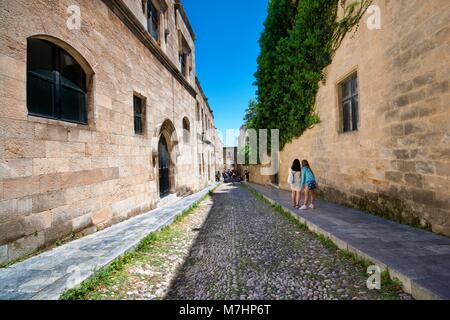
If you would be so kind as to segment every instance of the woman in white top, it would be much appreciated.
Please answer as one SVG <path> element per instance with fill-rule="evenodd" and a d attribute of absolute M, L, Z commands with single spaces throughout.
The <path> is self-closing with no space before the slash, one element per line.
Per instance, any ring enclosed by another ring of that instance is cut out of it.
<path fill-rule="evenodd" d="M 301 185 L 300 187 L 301 171 L 301 166 L 300 162 L 297 158 L 296 160 L 294 160 L 293 164 L 289 171 L 288 182 L 291 188 L 292 192 L 292 200 L 293 206 L 294 208 L 298 208 L 300 207 Z"/>

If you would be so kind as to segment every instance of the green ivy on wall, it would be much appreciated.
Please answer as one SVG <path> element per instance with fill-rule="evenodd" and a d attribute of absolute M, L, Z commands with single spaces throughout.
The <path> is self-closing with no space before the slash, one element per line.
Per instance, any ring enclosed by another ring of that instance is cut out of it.
<path fill-rule="evenodd" d="M 334 54 L 341 44 L 347 33 L 358 27 L 358 23 L 373 0 L 270 0 L 268 14 L 260 40 L 261 53 L 258 59 L 258 69 L 255 75 L 257 90 L 257 101 L 250 104 L 245 119 L 247 128 L 258 129 L 280 129 L 280 145 L 281 149 L 294 139 L 299 137 L 308 129 L 321 121 L 314 109 L 320 81 L 324 80 L 323 69 L 332 62 Z"/>

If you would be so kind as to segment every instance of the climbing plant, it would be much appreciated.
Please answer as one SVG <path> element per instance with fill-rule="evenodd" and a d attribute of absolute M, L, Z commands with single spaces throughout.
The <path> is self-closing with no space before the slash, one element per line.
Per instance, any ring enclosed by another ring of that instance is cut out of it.
<path fill-rule="evenodd" d="M 261 53 L 258 59 L 258 69 L 255 75 L 257 90 L 257 105 L 250 105 L 245 119 L 247 127 L 257 129 L 280 129 L 280 146 L 282 150 L 285 145 L 303 134 L 305 130 L 320 122 L 319 117 L 315 111 L 315 103 L 320 81 L 324 79 L 323 69 L 330 64 L 335 53 L 348 33 L 357 28 L 360 20 L 373 0 L 355 0 L 351 1 L 341 0 L 270 0 L 268 15 L 260 41 Z"/>
<path fill-rule="evenodd" d="M 268 10 L 268 15 L 264 24 L 264 28 L 259 41 L 261 52 L 257 60 L 258 66 L 255 76 L 257 89 L 258 103 L 255 107 L 256 112 L 255 116 L 247 120 L 250 127 L 258 128 L 271 129 L 268 125 L 272 116 L 272 111 L 275 111 L 276 105 L 271 92 L 272 86 L 275 81 L 275 65 L 278 61 L 276 48 L 281 39 L 285 38 L 289 35 L 289 31 L 293 28 L 297 12 L 298 0 L 270 0 Z M 249 107 L 253 107 L 250 103 Z"/>

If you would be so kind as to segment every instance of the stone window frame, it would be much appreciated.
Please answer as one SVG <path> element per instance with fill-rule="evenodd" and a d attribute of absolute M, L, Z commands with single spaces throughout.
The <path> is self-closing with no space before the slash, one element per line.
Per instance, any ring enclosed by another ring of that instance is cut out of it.
<path fill-rule="evenodd" d="M 63 120 L 44 117 L 27 113 L 27 120 L 34 123 L 49 125 L 56 125 L 65 128 L 69 130 L 73 128 L 77 129 L 94 131 L 96 128 L 95 114 L 96 114 L 96 100 L 95 95 L 96 79 L 96 75 L 87 59 L 73 46 L 64 40 L 47 34 L 38 34 L 27 37 L 27 39 L 40 39 L 50 42 L 64 50 L 71 55 L 82 68 L 86 74 L 87 101 L 86 103 L 87 123 L 81 123 L 71 122 Z"/>
<path fill-rule="evenodd" d="M 361 119 L 360 115 L 361 105 L 360 85 L 359 68 L 357 65 L 349 70 L 345 75 L 339 77 L 335 83 L 335 96 L 337 108 L 337 122 L 336 126 L 337 128 L 337 132 L 341 135 L 349 135 L 356 134 L 360 131 L 361 127 Z M 356 75 L 358 84 L 357 89 L 358 104 L 357 111 L 357 128 L 354 130 L 344 131 L 344 119 L 343 108 L 342 101 L 343 103 L 342 90 L 342 85 L 347 81 Z"/>
<path fill-rule="evenodd" d="M 192 72 L 192 63 L 193 65 L 192 58 L 193 50 L 190 46 L 187 39 L 185 37 L 181 30 L 178 30 L 178 45 L 179 65 L 180 71 L 185 78 L 187 78 L 191 76 Z M 184 60 L 185 69 L 183 72 L 182 61 L 182 57 L 184 57 L 183 61 Z"/>
<path fill-rule="evenodd" d="M 151 38 L 156 41 L 160 47 L 163 39 L 164 39 L 166 45 L 167 43 L 168 33 L 166 33 L 166 29 L 168 32 L 168 25 L 165 25 L 169 19 L 168 14 L 168 6 L 165 0 L 142 0 L 142 6 L 144 15 L 147 23 L 146 27 L 147 31 L 151 36 Z M 150 30 L 149 24 L 148 7 L 149 2 L 156 12 L 158 21 L 158 27 L 157 40 L 154 36 Z"/>
<path fill-rule="evenodd" d="M 197 100 L 196 105 L 196 122 L 199 122 L 200 120 L 200 104 Z"/>
<path fill-rule="evenodd" d="M 138 91 L 133 91 L 133 121 L 133 132 L 135 136 L 138 136 L 146 138 L 148 130 L 147 129 L 147 98 L 143 95 L 137 92 Z M 142 129 L 141 127 L 142 132 L 136 132 L 135 122 L 135 116 L 136 118 L 134 107 L 134 99 L 136 98 L 140 99 L 142 103 L 141 108 L 142 106 L 141 119 L 141 123 Z"/>
<path fill-rule="evenodd" d="M 205 121 L 204 110 L 205 109 L 201 108 L 201 119 L 202 123 L 201 128 L 202 128 L 201 133 L 203 135 L 205 131 Z"/>
<path fill-rule="evenodd" d="M 182 119 L 183 136 L 183 140 L 184 144 L 188 145 L 190 144 L 191 136 L 191 127 L 189 118 L 187 116 Z"/>

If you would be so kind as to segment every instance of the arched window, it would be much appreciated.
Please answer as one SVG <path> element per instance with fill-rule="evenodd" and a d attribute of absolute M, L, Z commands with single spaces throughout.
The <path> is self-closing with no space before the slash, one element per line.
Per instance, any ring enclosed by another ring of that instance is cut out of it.
<path fill-rule="evenodd" d="M 29 114 L 36 116 L 62 120 L 69 122 L 87 124 L 87 85 L 86 74 L 83 69 L 73 57 L 63 49 L 48 41 L 40 39 L 30 38 L 27 43 L 27 105 Z"/>
<path fill-rule="evenodd" d="M 183 121 L 183 139 L 184 143 L 188 144 L 190 141 L 190 123 L 188 119 L 189 118 L 184 118 Z"/>

